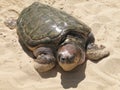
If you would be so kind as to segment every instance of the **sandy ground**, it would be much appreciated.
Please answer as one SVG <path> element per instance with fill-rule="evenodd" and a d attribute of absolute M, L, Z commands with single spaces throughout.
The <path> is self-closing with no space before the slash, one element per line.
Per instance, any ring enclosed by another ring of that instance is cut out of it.
<path fill-rule="evenodd" d="M 74 90 L 120 90 L 120 0 L 0 0 L 0 43 L 1 41 L 0 48 L 0 90 L 61 90 L 65 89 Z M 29 6 L 33 1 L 38 1 L 43 3 L 48 4 L 56 8 L 61 9 L 81 20 L 87 24 L 92 28 L 92 32 L 95 34 L 96 39 L 96 43 L 105 45 L 109 50 L 111 54 L 110 55 L 109 57 L 103 59 L 97 63 L 95 63 L 89 60 L 84 64 L 73 71 L 69 72 L 65 72 L 59 68 L 59 66 L 56 67 L 52 70 L 46 73 L 42 74 L 40 74 L 36 71 L 34 69 L 31 63 L 34 60 L 26 54 L 23 50 L 18 41 L 16 30 L 11 30 L 4 25 L 4 21 L 9 17 L 13 17 L 17 18 L 19 13 L 24 9 L 22 8 Z"/>

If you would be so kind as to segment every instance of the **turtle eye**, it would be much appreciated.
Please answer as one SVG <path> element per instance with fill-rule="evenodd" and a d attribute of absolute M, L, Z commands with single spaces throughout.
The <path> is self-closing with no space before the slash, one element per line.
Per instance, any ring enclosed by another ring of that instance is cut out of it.
<path fill-rule="evenodd" d="M 66 60 L 66 59 L 62 54 L 58 54 L 57 59 L 59 62 L 65 62 Z"/>
<path fill-rule="evenodd" d="M 37 54 L 41 55 L 44 54 L 42 55 L 47 55 L 47 52 L 43 51 L 39 51 L 39 53 Z"/>
<path fill-rule="evenodd" d="M 68 58 L 66 58 L 62 56 L 59 58 L 60 62 L 66 62 L 64 61 Z"/>
<path fill-rule="evenodd" d="M 69 57 L 69 62 L 73 62 L 75 58 L 75 55 Z"/>

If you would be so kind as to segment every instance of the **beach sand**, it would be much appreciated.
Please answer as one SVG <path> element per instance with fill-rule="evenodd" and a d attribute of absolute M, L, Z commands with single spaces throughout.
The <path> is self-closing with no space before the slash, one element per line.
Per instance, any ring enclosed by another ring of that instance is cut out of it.
<path fill-rule="evenodd" d="M 0 0 L 0 54 L 0 90 L 62 90 L 66 89 L 73 90 L 120 90 L 120 0 Z M 33 59 L 25 53 L 18 41 L 18 37 L 16 33 L 16 29 L 12 30 L 5 26 L 4 22 L 7 18 L 12 17 L 17 18 L 20 12 L 26 7 L 33 3 L 34 1 L 38 1 L 49 5 L 62 10 L 70 14 L 80 20 L 84 22 L 91 27 L 96 39 L 96 43 L 105 45 L 106 47 L 110 52 L 110 56 L 107 57 L 103 59 L 96 63 L 89 60 L 88 59 L 85 63 L 74 70 L 70 72 L 65 72 L 58 66 L 57 66 L 52 70 L 48 72 L 40 74 L 34 69 L 32 65 Z"/>

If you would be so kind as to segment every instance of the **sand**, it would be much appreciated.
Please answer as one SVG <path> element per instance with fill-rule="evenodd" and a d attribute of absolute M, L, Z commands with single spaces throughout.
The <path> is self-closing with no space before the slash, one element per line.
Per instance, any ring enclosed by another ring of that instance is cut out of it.
<path fill-rule="evenodd" d="M 62 90 L 66 89 L 73 90 L 120 90 L 120 0 L 0 0 L 0 54 L 0 90 Z M 91 27 L 96 39 L 96 43 L 105 45 L 110 52 L 110 56 L 101 60 L 100 61 L 96 63 L 89 60 L 88 60 L 82 65 L 77 68 L 73 71 L 69 72 L 65 72 L 58 66 L 57 66 L 52 70 L 46 73 L 40 74 L 34 69 L 32 65 L 33 59 L 24 52 L 18 41 L 18 38 L 16 33 L 16 29 L 12 30 L 11 30 L 3 24 L 5 20 L 10 17 L 14 17 L 17 18 L 19 13 L 26 7 L 35 1 L 38 1 L 52 6 L 58 9 L 60 9 L 72 15 L 80 20 L 81 20 Z"/>

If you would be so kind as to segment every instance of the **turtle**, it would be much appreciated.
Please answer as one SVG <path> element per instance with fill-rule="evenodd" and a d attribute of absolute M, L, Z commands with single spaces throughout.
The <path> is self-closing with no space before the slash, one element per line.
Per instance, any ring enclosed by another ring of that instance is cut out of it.
<path fill-rule="evenodd" d="M 20 14 L 17 20 L 17 33 L 20 41 L 22 41 L 29 50 L 32 51 L 32 52 L 35 57 L 34 62 L 34 66 L 37 71 L 42 72 L 46 72 L 50 70 L 56 66 L 57 64 L 65 71 L 70 71 L 77 67 L 85 62 L 86 58 L 94 61 L 100 60 L 108 56 L 110 53 L 106 48 L 104 45 L 99 45 L 95 44 L 95 38 L 92 32 L 91 28 L 81 21 L 76 19 L 76 18 L 65 12 L 57 9 L 48 5 L 40 3 L 41 2 L 34 2 L 29 6 L 24 9 L 23 10 Z"/>

